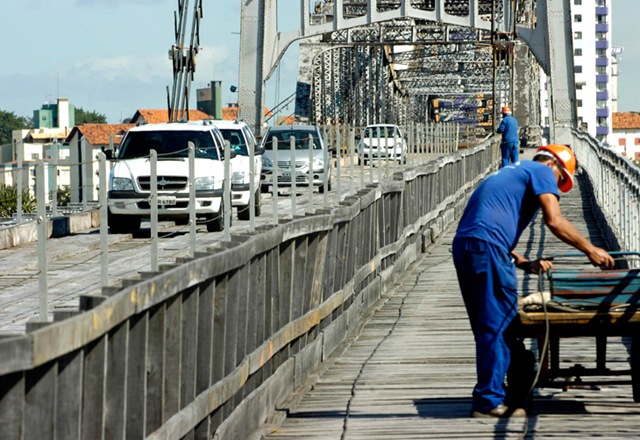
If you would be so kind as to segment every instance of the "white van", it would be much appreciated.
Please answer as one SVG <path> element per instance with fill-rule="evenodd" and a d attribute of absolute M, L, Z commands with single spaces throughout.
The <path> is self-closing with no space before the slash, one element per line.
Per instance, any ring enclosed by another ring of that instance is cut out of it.
<path fill-rule="evenodd" d="M 237 215 L 239 220 L 250 220 L 250 200 L 251 180 L 253 180 L 254 200 L 254 216 L 259 216 L 261 212 L 261 191 L 260 178 L 264 148 L 257 145 L 257 141 L 248 125 L 242 121 L 212 120 L 213 124 L 220 130 L 224 139 L 230 143 L 230 147 L 238 154 L 232 159 L 233 173 L 231 177 L 232 206 L 237 208 Z M 253 154 L 253 179 L 251 179 L 251 154 Z"/>
<path fill-rule="evenodd" d="M 224 228 L 223 214 L 224 212 L 223 197 L 224 164 L 222 160 L 224 152 L 224 141 L 221 133 L 211 122 L 212 121 L 182 122 L 143 125 L 132 128 L 124 135 L 117 152 L 116 161 L 112 168 L 109 179 L 108 196 L 108 222 L 111 233 L 134 232 L 140 228 L 141 218 L 150 216 L 150 150 L 157 151 L 158 219 L 167 219 L 184 223 L 188 222 L 189 212 L 189 176 L 188 143 L 192 142 L 195 146 L 195 162 L 196 216 L 205 219 L 208 231 L 218 231 Z M 236 154 L 232 151 L 232 158 Z"/>

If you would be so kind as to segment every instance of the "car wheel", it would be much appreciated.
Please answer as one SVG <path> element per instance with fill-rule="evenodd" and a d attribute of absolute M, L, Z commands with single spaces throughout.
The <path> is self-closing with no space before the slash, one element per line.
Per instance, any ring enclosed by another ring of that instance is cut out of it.
<path fill-rule="evenodd" d="M 109 229 L 111 233 L 134 233 L 139 231 L 141 224 L 141 217 L 133 215 L 125 215 L 113 214 L 108 210 L 108 217 L 107 222 Z"/>

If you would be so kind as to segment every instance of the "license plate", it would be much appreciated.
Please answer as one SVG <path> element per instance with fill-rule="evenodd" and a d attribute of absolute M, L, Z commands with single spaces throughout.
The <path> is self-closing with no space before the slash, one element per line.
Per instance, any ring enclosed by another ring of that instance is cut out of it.
<path fill-rule="evenodd" d="M 159 196 L 158 199 L 158 205 L 161 206 L 172 206 L 176 205 L 177 201 L 175 196 Z"/>

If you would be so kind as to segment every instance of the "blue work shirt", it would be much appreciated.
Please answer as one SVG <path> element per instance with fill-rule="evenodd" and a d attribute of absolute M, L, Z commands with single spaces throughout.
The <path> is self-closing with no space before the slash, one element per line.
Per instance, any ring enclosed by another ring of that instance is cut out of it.
<path fill-rule="evenodd" d="M 532 220 L 540 207 L 538 199 L 539 195 L 547 193 L 555 194 L 559 200 L 559 192 L 555 175 L 552 169 L 544 164 L 532 161 L 522 161 L 507 166 L 485 178 L 471 196 L 458 225 L 456 237 L 468 237 L 475 238 L 489 242 L 509 252 L 515 248 L 522 233 Z"/>
<path fill-rule="evenodd" d="M 497 133 L 502 133 L 502 143 L 512 143 L 516 144 L 519 142 L 518 127 L 518 123 L 516 118 L 511 115 L 507 114 L 503 118 L 497 130 Z"/>

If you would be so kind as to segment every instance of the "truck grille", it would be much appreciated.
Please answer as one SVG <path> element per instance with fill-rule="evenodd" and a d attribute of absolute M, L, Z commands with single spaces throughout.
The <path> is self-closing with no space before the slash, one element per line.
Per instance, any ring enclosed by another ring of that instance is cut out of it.
<path fill-rule="evenodd" d="M 181 176 L 158 176 L 157 178 L 159 191 L 179 191 L 187 188 L 187 184 L 188 180 L 187 177 Z M 141 189 L 146 191 L 150 191 L 150 176 L 140 176 L 138 179 L 138 183 Z"/>

